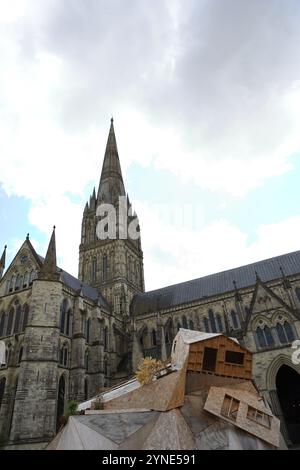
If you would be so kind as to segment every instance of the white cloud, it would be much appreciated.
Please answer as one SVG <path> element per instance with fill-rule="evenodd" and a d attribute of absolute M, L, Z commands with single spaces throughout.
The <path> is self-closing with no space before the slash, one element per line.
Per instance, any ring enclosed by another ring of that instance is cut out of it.
<path fill-rule="evenodd" d="M 76 274 L 81 215 L 91 182 L 98 183 L 111 112 L 115 118 L 117 137 L 124 176 L 131 162 L 172 172 L 179 180 L 212 191 L 221 191 L 240 198 L 263 184 L 268 179 L 291 170 L 290 156 L 300 149 L 300 59 L 299 55 L 300 31 L 299 27 L 300 7 L 298 0 L 286 0 L 290 7 L 282 9 L 281 2 L 241 1 L 198 0 L 176 1 L 119 1 L 101 2 L 97 0 L 66 2 L 60 0 L 20 1 L 0 1 L 0 183 L 7 193 L 25 197 L 31 201 L 29 220 L 45 234 L 50 235 L 52 224 L 57 224 L 58 249 L 63 266 Z M 150 272 L 149 287 L 154 277 L 159 284 L 185 279 L 246 262 L 255 257 L 287 250 L 295 241 L 284 236 L 285 244 L 275 237 L 267 244 L 267 228 L 259 227 L 257 242 L 249 246 L 246 235 L 223 219 L 200 230 L 174 227 L 157 222 L 165 236 L 151 241 L 152 224 L 143 219 L 139 209 L 146 260 L 145 266 Z M 156 248 L 169 255 L 169 264 L 155 261 Z"/>
<path fill-rule="evenodd" d="M 68 191 L 82 194 L 87 183 L 95 178 L 95 168 L 99 169 L 110 112 L 115 115 L 124 168 L 134 161 L 146 166 L 153 162 L 156 168 L 171 171 L 180 179 L 213 191 L 224 191 L 240 198 L 269 179 L 292 169 L 289 157 L 300 149 L 299 128 L 300 124 L 299 53 L 295 45 L 300 41 L 300 32 L 295 18 L 300 16 L 299 3 L 289 0 L 292 9 L 282 11 L 276 0 L 266 8 L 258 1 L 249 2 L 187 1 L 184 6 L 179 2 L 153 2 L 150 9 L 147 2 L 134 2 L 121 13 L 124 6 L 119 0 L 105 4 L 92 0 L 87 3 L 79 0 L 74 4 L 45 0 L 42 8 L 35 1 L 0 3 L 4 17 L 10 20 L 0 28 L 0 102 L 1 181 L 7 191 L 30 198 L 53 191 L 50 180 L 55 177 L 55 191 L 61 193 Z M 23 171 L 27 172 L 27 184 L 24 184 Z M 45 171 L 49 177 L 45 182 Z"/>
<path fill-rule="evenodd" d="M 58 264 L 64 269 L 77 276 L 78 268 L 78 253 L 81 231 L 81 227 L 82 205 L 71 202 L 68 197 L 59 195 L 51 200 L 38 201 L 29 212 L 29 220 L 34 225 L 43 233 L 47 235 L 44 246 L 40 246 L 39 254 L 45 256 L 53 225 L 56 225 L 56 237 Z"/>
<path fill-rule="evenodd" d="M 0 0 L 0 24 L 3 23 L 13 23 L 17 21 L 21 18 L 24 17 L 26 10 L 26 0 L 10 0 L 8 1 L 4 0 Z"/>
<path fill-rule="evenodd" d="M 10 243 L 7 247 L 7 257 L 10 261 L 11 262 L 23 244 L 24 243 L 24 239 L 13 238 L 10 242 Z M 30 239 L 30 240 L 33 245 L 35 250 L 40 254 L 40 249 L 42 248 L 40 243 L 37 239 L 33 238 L 35 239 Z M 6 264 L 7 269 L 8 268 L 8 264 Z"/>
<path fill-rule="evenodd" d="M 137 203 L 142 230 L 142 244 L 145 255 L 144 263 L 145 271 L 146 289 L 149 290 L 218 272 L 272 257 L 299 249 L 300 216 L 288 218 L 277 223 L 259 226 L 256 231 L 256 237 L 255 241 L 250 242 L 247 234 L 241 231 L 238 226 L 231 224 L 224 219 L 217 220 L 203 227 L 191 228 L 184 225 L 180 227 L 172 225 L 169 220 L 163 217 L 163 213 L 159 214 L 156 207 L 152 208 L 149 204 Z"/>

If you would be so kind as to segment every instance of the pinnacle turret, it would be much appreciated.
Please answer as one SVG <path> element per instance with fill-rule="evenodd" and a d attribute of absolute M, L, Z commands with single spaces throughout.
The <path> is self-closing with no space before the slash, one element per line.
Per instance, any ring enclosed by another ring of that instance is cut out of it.
<path fill-rule="evenodd" d="M 41 279 L 52 280 L 58 280 L 59 278 L 59 273 L 57 272 L 56 251 L 56 250 L 55 227 L 54 225 L 53 229 L 46 255 L 43 265 L 39 274 L 39 278 Z"/>

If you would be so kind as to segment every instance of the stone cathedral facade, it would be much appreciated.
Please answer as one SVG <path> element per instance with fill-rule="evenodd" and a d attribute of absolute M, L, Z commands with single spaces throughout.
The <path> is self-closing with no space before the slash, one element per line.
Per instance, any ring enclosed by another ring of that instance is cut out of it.
<path fill-rule="evenodd" d="M 54 228 L 45 258 L 36 252 L 28 236 L 5 272 L 5 248 L 0 261 L 0 341 L 4 342 L 6 359 L 0 370 L 0 448 L 43 448 L 52 439 L 60 425 L 68 402 L 72 400 L 80 402 L 119 382 L 124 381 L 134 373 L 138 362 L 144 356 L 152 356 L 167 361 L 171 351 L 172 342 L 179 328 L 211 332 L 222 332 L 237 339 L 253 353 L 255 383 L 281 421 L 283 432 L 288 445 L 298 445 L 300 441 L 300 352 L 300 343 L 296 343 L 300 336 L 300 251 L 288 254 L 149 292 L 145 292 L 143 258 L 140 238 L 120 237 L 122 226 L 134 222 L 139 232 L 139 224 L 124 186 L 112 120 L 98 190 L 94 190 L 84 210 L 79 251 L 79 272 L 76 278 L 57 266 L 55 232 Z M 101 217 L 97 211 L 98 205 L 109 204 L 116 210 L 116 238 L 100 239 L 97 234 L 97 225 Z M 126 201 L 127 211 L 125 219 L 120 217 L 120 199 Z"/>

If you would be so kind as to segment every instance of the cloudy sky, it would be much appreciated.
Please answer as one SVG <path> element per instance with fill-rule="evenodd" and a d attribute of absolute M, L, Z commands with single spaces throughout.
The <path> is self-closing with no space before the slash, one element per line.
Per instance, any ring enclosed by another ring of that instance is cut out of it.
<path fill-rule="evenodd" d="M 60 266 L 77 276 L 78 249 L 82 211 L 94 185 L 98 185 L 110 120 L 113 114 L 120 158 L 126 187 L 140 220 L 147 290 L 182 281 L 295 250 L 300 249 L 300 0 L 0 0 L 0 251 L 7 242 L 10 261 L 29 231 L 32 242 L 40 254 L 44 255 L 53 224 L 57 225 L 57 247 Z"/>

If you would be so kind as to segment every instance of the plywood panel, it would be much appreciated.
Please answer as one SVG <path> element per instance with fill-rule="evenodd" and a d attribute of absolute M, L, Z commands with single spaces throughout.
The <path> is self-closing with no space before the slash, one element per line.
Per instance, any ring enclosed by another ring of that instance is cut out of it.
<path fill-rule="evenodd" d="M 104 403 L 104 410 L 133 409 L 145 408 L 160 411 L 164 411 L 181 406 L 184 402 L 186 367 L 183 368 L 183 369 L 173 372 L 158 379 L 147 385 L 145 385 L 122 396 L 113 399 Z"/>
<path fill-rule="evenodd" d="M 205 348 L 217 349 L 217 359 L 214 374 L 229 377 L 248 379 L 252 379 L 252 354 L 247 350 L 232 340 L 222 335 L 210 339 L 190 344 L 187 370 L 195 372 L 205 372 L 205 367 L 203 360 L 205 352 Z M 226 361 L 226 351 L 243 354 L 244 358 L 243 364 L 236 364 L 232 362 Z M 206 373 L 212 373 L 212 371 L 207 370 Z"/>
<path fill-rule="evenodd" d="M 224 420 L 229 422 L 257 437 L 277 447 L 279 446 L 280 422 L 276 417 L 272 415 L 264 405 L 263 401 L 256 395 L 243 390 L 221 387 L 211 387 L 205 404 L 204 409 L 219 417 Z M 237 411 L 232 417 L 230 413 L 226 414 L 222 413 L 227 396 L 239 403 Z M 267 417 L 269 421 L 269 427 L 262 424 L 264 421 L 259 422 L 249 418 L 249 412 L 252 408 L 256 410 Z"/>

